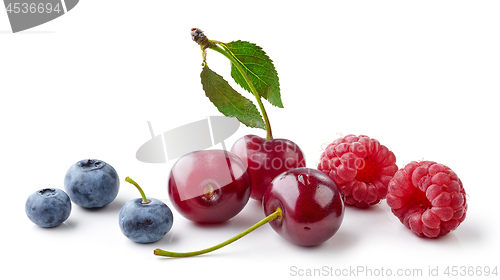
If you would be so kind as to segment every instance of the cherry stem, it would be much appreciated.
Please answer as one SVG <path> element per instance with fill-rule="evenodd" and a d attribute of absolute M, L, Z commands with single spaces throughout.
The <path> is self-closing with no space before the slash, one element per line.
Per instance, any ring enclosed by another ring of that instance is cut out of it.
<path fill-rule="evenodd" d="M 255 87 L 244 70 L 242 64 L 224 43 L 216 41 L 212 41 L 208 40 L 213 44 L 209 44 L 209 48 L 218 52 L 222 54 L 228 58 L 231 62 L 238 70 L 248 85 L 258 104 L 266 125 L 266 129 L 267 133 L 266 138 L 268 140 L 273 139 L 271 127 L 270 122 L 260 96 L 257 91 Z M 224 46 L 221 49 L 217 44 Z"/>
<path fill-rule="evenodd" d="M 237 235 L 219 244 L 209 248 L 202 250 L 197 251 L 180 253 L 181 252 L 173 252 L 167 251 L 160 249 L 155 249 L 154 252 L 155 255 L 169 257 L 188 257 L 200 255 L 208 253 L 214 251 L 232 243 L 243 237 L 261 226 L 270 222 L 276 219 L 282 219 L 282 210 L 278 207 L 274 212 L 251 227 Z"/>
<path fill-rule="evenodd" d="M 203 61 L 203 65 L 206 66 L 206 50 L 207 48 L 211 49 L 220 53 L 230 60 L 231 63 L 233 64 L 244 79 L 249 87 L 251 92 L 256 99 L 265 122 L 267 135 L 266 136 L 267 140 L 273 139 L 272 131 L 271 127 L 270 122 L 260 96 L 257 91 L 254 85 L 249 78 L 243 67 L 244 64 L 234 55 L 226 44 L 220 41 L 210 40 L 204 35 L 202 31 L 198 29 L 199 33 L 196 33 L 197 37 L 194 37 L 195 42 L 199 44 L 202 50 Z M 222 48 L 219 46 L 221 44 Z"/>
<path fill-rule="evenodd" d="M 126 177 L 125 180 L 126 182 L 130 183 L 136 187 L 139 191 L 141 195 L 143 201 L 140 203 L 145 204 L 149 203 L 149 202 L 146 197 L 145 194 L 140 186 L 133 180 L 129 177 Z"/>

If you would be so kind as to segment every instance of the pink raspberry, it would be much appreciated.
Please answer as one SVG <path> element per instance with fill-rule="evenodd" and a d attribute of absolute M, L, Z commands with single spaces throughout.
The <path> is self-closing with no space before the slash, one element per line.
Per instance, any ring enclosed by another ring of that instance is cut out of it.
<path fill-rule="evenodd" d="M 322 154 L 318 165 L 318 169 L 330 177 L 337 185 L 343 194 L 347 205 L 351 205 L 363 208 L 376 204 L 386 197 L 388 184 L 394 174 L 398 169 L 395 155 L 376 140 L 364 135 L 356 136 L 352 134 L 336 139 L 333 143 L 329 144 Z"/>
<path fill-rule="evenodd" d="M 424 161 L 420 162 L 411 162 L 403 168 L 396 172 L 388 187 L 387 202 L 393 212 L 405 226 L 417 235 L 421 237 L 434 238 L 445 235 L 454 230 L 465 220 L 467 208 L 466 195 L 462 183 L 456 174 L 447 166 L 430 161 Z"/>

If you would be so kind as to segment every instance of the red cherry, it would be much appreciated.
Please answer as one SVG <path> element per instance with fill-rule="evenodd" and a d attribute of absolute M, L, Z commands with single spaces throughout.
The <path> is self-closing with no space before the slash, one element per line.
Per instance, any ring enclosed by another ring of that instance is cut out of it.
<path fill-rule="evenodd" d="M 331 238 L 338 230 L 342 222 L 344 213 L 344 203 L 341 194 L 333 180 L 318 170 L 306 168 L 295 168 L 281 174 L 273 180 L 270 187 L 266 192 L 263 198 L 264 211 L 268 216 L 253 226 L 243 232 L 224 242 L 206 249 L 192 252 L 182 253 L 166 251 L 159 249 L 154 250 L 154 255 L 173 257 L 189 257 L 208 253 L 223 247 L 241 238 L 266 223 L 270 223 L 272 227 L 280 236 L 297 245 L 304 246 L 316 246 Z"/>
<path fill-rule="evenodd" d="M 178 160 L 171 169 L 168 184 L 168 190 L 170 198 L 175 208 L 186 218 L 192 221 L 200 223 L 220 223 L 229 220 L 241 211 L 249 200 L 251 189 L 251 179 L 249 171 L 243 162 L 235 155 L 229 152 L 221 150 L 204 150 L 190 153 L 185 155 Z"/>
<path fill-rule="evenodd" d="M 252 184 L 251 199 L 261 200 L 268 186 L 275 177 L 283 172 L 293 168 L 304 167 L 306 166 L 304 155 L 299 146 L 290 140 L 284 139 L 273 139 L 267 140 L 255 135 L 246 135 L 236 141 L 230 151 L 240 157 L 243 162 L 247 164 L 249 170 L 252 178 Z"/>
<path fill-rule="evenodd" d="M 263 198 L 263 203 L 265 214 L 268 215 L 274 212 L 278 208 L 282 209 L 283 218 L 275 220 L 269 223 L 277 233 L 292 243 L 302 246 L 315 246 L 320 244 L 332 237 L 340 227 L 343 219 L 344 211 L 344 204 L 340 193 L 335 183 L 326 175 L 318 170 L 306 168 L 295 168 L 287 171 L 279 175 L 272 181 Z"/>

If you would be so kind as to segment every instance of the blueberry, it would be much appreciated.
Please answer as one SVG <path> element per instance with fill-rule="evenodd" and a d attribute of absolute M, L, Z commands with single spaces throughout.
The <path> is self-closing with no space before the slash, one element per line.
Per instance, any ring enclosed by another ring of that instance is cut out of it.
<path fill-rule="evenodd" d="M 68 195 L 62 189 L 49 188 L 45 188 L 32 193 L 28 198 L 25 205 L 25 210 L 28 217 L 32 222 L 42 227 L 55 227 L 67 220 L 71 212 L 71 201 Z"/>
<path fill-rule="evenodd" d="M 163 237 L 171 229 L 173 222 L 173 215 L 170 209 L 166 204 L 159 200 L 154 198 L 148 198 L 149 203 L 143 204 L 141 198 L 138 198 L 127 201 L 121 209 L 119 215 L 119 225 L 122 232 L 126 237 L 135 242 L 142 243 L 151 243 L 156 241 Z"/>
<path fill-rule="evenodd" d="M 119 225 L 122 232 L 126 237 L 135 242 L 142 243 L 150 243 L 158 241 L 161 238 L 171 229 L 173 222 L 173 215 L 170 209 L 166 204 L 159 200 L 154 198 L 147 198 L 142 189 L 137 183 L 128 177 L 124 180 L 134 185 L 139 191 L 142 197 L 143 198 L 134 199 L 130 200 L 124 204 L 119 213 Z"/>
<path fill-rule="evenodd" d="M 97 208 L 102 207 L 112 202 L 117 196 L 119 189 L 119 179 L 116 170 L 109 164 L 103 161 L 94 159 L 85 159 L 73 164 L 67 171 L 64 181 L 64 186 L 66 191 L 73 202 L 78 205 L 85 208 Z"/>

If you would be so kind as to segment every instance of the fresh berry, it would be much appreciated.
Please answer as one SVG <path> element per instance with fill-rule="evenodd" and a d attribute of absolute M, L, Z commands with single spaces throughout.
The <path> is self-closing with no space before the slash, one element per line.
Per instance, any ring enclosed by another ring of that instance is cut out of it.
<path fill-rule="evenodd" d="M 403 168 L 396 172 L 389 184 L 387 198 L 387 202 L 393 212 L 405 226 L 417 235 L 421 237 L 434 238 L 445 235 L 454 230 L 465 220 L 467 208 L 466 195 L 462 183 L 456 173 L 446 166 L 432 161 L 422 161 L 420 162 L 411 162 Z"/>
<path fill-rule="evenodd" d="M 271 182 L 275 177 L 283 172 L 293 168 L 305 167 L 306 165 L 303 153 L 297 144 L 287 139 L 271 139 L 267 140 L 261 137 L 254 135 L 246 135 L 235 142 L 230 151 L 240 157 L 243 162 L 247 165 L 252 178 L 252 184 L 251 199 L 261 200 L 266 190 Z"/>
<path fill-rule="evenodd" d="M 31 194 L 28 198 L 25 205 L 25 210 L 28 217 L 35 224 L 42 227 L 55 227 L 67 220 L 71 212 L 71 201 L 68 195 L 62 189 L 49 188 L 42 189 Z"/>
<path fill-rule="evenodd" d="M 66 191 L 73 202 L 78 205 L 85 208 L 97 208 L 102 207 L 112 202 L 117 196 L 119 189 L 119 183 L 118 174 L 112 166 L 101 160 L 89 159 L 85 159 L 73 164 L 67 171 L 64 181 L 64 186 Z"/>
<path fill-rule="evenodd" d="M 155 242 L 162 238 L 168 232 L 169 232 L 173 224 L 173 215 L 169 207 L 160 200 L 146 197 L 139 185 L 134 181 L 128 177 L 124 180 L 137 187 L 143 198 L 134 199 L 130 200 L 124 204 L 119 213 L 119 226 L 123 234 L 132 241 L 139 243 L 150 243 Z"/>
<path fill-rule="evenodd" d="M 340 227 L 343 219 L 344 211 L 344 203 L 340 193 L 335 183 L 327 176 L 318 170 L 307 168 L 294 168 L 279 175 L 272 181 L 263 198 L 264 211 L 266 215 L 270 215 L 278 208 L 282 209 L 284 218 L 270 222 L 273 229 L 281 236 L 292 243 L 301 246 L 315 246 L 324 242 L 333 236 Z"/>
<path fill-rule="evenodd" d="M 344 214 L 344 204 L 341 194 L 333 180 L 318 170 L 307 168 L 294 168 L 280 174 L 272 181 L 271 186 L 267 189 L 262 201 L 266 217 L 243 232 L 219 244 L 206 249 L 190 252 L 174 252 L 158 249 L 154 250 L 154 255 L 173 257 L 189 257 L 209 253 L 225 246 L 239 239 L 260 227 L 268 223 L 279 235 L 295 245 L 304 246 L 317 246 L 332 237 L 340 228 Z"/>
<path fill-rule="evenodd" d="M 170 172 L 168 184 L 168 190 L 169 196 L 175 208 L 186 218 L 194 222 L 201 223 L 220 223 L 229 220 L 241 211 L 249 200 L 252 185 L 250 174 L 244 163 L 233 153 L 222 150 L 203 150 L 186 154 L 177 160 Z"/>
<path fill-rule="evenodd" d="M 318 169 L 330 177 L 338 185 L 340 190 L 345 197 L 345 204 L 364 208 L 376 204 L 386 197 L 388 184 L 394 174 L 398 169 L 395 155 L 385 146 L 380 144 L 377 140 L 364 135 L 356 136 L 351 134 L 344 137 L 339 138 L 327 146 L 320 158 Z"/>

